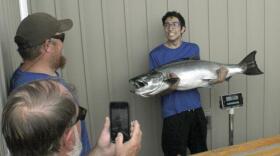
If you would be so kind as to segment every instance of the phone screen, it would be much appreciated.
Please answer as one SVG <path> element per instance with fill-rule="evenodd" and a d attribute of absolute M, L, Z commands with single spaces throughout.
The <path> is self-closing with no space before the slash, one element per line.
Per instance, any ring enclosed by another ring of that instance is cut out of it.
<path fill-rule="evenodd" d="M 111 132 L 111 138 L 112 142 L 114 142 L 118 132 L 120 132 L 123 134 L 124 138 L 124 142 L 128 140 L 129 140 L 130 136 L 129 116 L 129 110 L 128 103 L 126 102 L 111 102 L 110 105 L 110 110 Z"/>

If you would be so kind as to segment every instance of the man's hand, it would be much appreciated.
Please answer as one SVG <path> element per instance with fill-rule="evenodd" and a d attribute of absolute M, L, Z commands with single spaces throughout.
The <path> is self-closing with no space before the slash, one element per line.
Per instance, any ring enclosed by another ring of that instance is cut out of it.
<path fill-rule="evenodd" d="M 210 83 L 211 85 L 214 84 L 220 83 L 224 82 L 228 73 L 228 69 L 226 67 L 222 66 L 217 70 L 217 79 L 211 81 Z"/>
<path fill-rule="evenodd" d="M 110 130 L 110 121 L 108 117 L 106 117 L 105 120 L 104 126 L 100 136 L 98 140 L 96 145 L 92 151 L 89 155 L 92 156 L 114 156 L 115 154 L 115 144 L 111 143 Z"/>
<path fill-rule="evenodd" d="M 123 144 L 123 136 L 120 132 L 116 138 L 116 144 L 111 143 L 110 136 L 110 121 L 108 117 L 106 117 L 105 123 L 103 129 L 96 145 L 93 150 L 89 153 L 89 156 L 137 156 L 140 150 L 141 146 L 142 132 L 140 128 L 140 123 L 139 125 L 138 121 L 133 121 L 131 124 L 131 139 Z"/>
<path fill-rule="evenodd" d="M 170 86 L 169 90 L 176 90 L 178 85 L 180 81 L 180 80 L 176 74 L 174 73 L 170 73 L 167 75 L 168 79 L 172 79 L 177 81 L 172 85 Z"/>
<path fill-rule="evenodd" d="M 118 133 L 117 137 L 115 143 L 116 141 L 115 155 L 118 156 L 137 156 L 140 150 L 141 146 L 142 132 L 140 128 L 140 125 L 137 120 L 131 123 L 131 139 L 128 141 L 124 143 L 123 142 L 123 137 L 122 133 Z"/>
<path fill-rule="evenodd" d="M 218 80 L 217 78 L 217 83 L 219 83 L 224 82 L 228 73 L 228 69 L 226 67 L 222 66 L 221 67 L 221 68 L 217 70 Z"/>

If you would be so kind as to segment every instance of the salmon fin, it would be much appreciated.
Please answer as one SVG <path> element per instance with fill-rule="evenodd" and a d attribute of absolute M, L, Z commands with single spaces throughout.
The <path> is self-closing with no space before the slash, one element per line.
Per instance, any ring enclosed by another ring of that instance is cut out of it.
<path fill-rule="evenodd" d="M 239 64 L 244 70 L 244 72 L 243 73 L 247 75 L 256 75 L 263 74 L 263 72 L 259 69 L 255 60 L 255 56 L 257 51 L 253 51 L 245 57 Z"/>

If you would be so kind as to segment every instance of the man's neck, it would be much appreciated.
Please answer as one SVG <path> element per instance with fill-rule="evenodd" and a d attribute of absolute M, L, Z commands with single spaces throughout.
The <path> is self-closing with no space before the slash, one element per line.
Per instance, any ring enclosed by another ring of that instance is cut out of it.
<path fill-rule="evenodd" d="M 52 76 L 57 76 L 56 72 L 57 71 L 51 68 L 46 64 L 35 62 L 35 63 L 32 61 L 23 61 L 25 62 L 21 65 L 20 69 L 23 71 L 37 73 L 42 73 Z"/>
<path fill-rule="evenodd" d="M 181 46 L 182 42 L 181 38 L 180 40 L 171 41 L 167 41 L 164 45 L 169 48 L 174 49 L 175 49 Z"/>

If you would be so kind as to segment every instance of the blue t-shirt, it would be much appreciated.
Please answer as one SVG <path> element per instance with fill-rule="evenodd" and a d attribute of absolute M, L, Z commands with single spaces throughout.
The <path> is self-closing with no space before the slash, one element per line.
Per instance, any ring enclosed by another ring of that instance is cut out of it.
<path fill-rule="evenodd" d="M 173 49 L 169 48 L 162 44 L 155 48 L 150 52 L 149 59 L 149 66 L 150 70 L 154 69 L 163 65 L 173 62 L 181 61 L 187 59 L 198 59 L 200 58 L 199 53 L 199 47 L 195 44 L 194 43 L 182 42 L 182 43 L 179 48 Z M 199 108 L 201 107 L 200 95 L 197 89 L 192 89 L 190 90 L 182 91 L 178 91 L 176 90 L 168 94 L 161 97 L 162 111 L 162 116 L 165 118 L 182 112 L 188 110 Z"/>
<path fill-rule="evenodd" d="M 22 85 L 36 80 L 51 79 L 56 80 L 62 84 L 67 88 L 65 81 L 61 78 L 59 76 L 51 76 L 47 74 L 41 73 L 36 73 L 23 71 L 18 68 L 14 73 L 11 79 L 10 80 L 10 91 Z M 81 154 L 81 156 L 85 156 L 91 149 L 91 145 L 89 141 L 88 133 L 86 128 L 85 121 L 81 121 L 81 141 L 83 146 Z M 58 75 L 58 73 L 56 74 Z"/>

